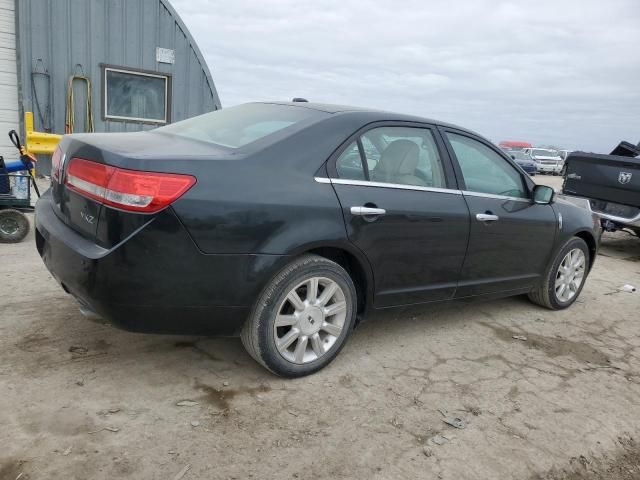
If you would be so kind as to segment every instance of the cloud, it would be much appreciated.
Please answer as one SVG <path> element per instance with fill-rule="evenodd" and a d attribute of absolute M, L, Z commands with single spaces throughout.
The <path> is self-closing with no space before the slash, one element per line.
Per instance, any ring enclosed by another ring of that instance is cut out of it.
<path fill-rule="evenodd" d="M 402 2 L 349 0 L 317 0 L 311 3 L 288 0 L 216 2 L 205 0 L 172 0 L 194 36 L 211 69 L 223 106 L 258 100 L 281 100 L 301 96 L 312 101 L 374 107 L 434 118 L 468 127 L 496 141 L 509 138 L 603 152 L 610 150 L 621 139 L 640 142 L 640 27 L 640 1 L 634 0 L 497 1 L 493 0 L 406 0 Z"/>

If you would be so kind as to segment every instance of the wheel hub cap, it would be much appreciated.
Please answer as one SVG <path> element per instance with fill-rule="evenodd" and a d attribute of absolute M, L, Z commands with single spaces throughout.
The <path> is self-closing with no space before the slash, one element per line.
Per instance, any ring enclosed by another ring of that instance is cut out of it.
<path fill-rule="evenodd" d="M 312 335 L 319 332 L 324 320 L 324 313 L 319 307 L 309 306 L 303 311 L 299 320 L 299 324 L 302 335 Z"/>
<path fill-rule="evenodd" d="M 577 248 L 568 252 L 563 259 L 559 266 L 556 274 L 555 291 L 557 299 L 561 302 L 567 302 L 574 298 L 582 285 L 584 279 L 586 264 L 586 258 L 582 250 Z"/>
<path fill-rule="evenodd" d="M 281 356 L 290 362 L 298 364 L 308 363 L 316 360 L 325 355 L 336 343 L 343 333 L 343 329 L 347 316 L 347 305 L 343 289 L 334 281 L 325 277 L 312 277 L 300 283 L 290 291 L 280 305 L 274 323 L 273 332 L 275 345 Z"/>

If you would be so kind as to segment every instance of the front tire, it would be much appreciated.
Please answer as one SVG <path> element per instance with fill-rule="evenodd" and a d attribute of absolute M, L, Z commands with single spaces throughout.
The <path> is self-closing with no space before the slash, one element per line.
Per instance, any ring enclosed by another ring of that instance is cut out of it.
<path fill-rule="evenodd" d="M 343 347 L 355 323 L 357 299 L 355 287 L 347 271 L 335 262 L 316 255 L 305 255 L 290 263 L 271 280 L 260 296 L 249 318 L 245 323 L 241 335 L 243 344 L 251 356 L 270 371 L 280 376 L 292 378 L 312 374 L 331 362 Z"/>
<path fill-rule="evenodd" d="M 539 286 L 528 294 L 530 300 L 534 303 L 552 310 L 559 310 L 567 308 L 576 301 L 583 287 L 587 277 L 590 263 L 590 253 L 586 242 L 581 238 L 573 237 L 558 251 Z"/>

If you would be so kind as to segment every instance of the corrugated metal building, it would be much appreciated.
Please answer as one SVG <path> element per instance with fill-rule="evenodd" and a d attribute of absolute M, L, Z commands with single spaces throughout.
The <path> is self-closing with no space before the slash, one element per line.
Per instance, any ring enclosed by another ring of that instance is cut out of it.
<path fill-rule="evenodd" d="M 17 64 L 16 53 L 15 18 L 14 0 L 0 0 L 0 154 L 6 158 L 13 158 L 15 154 L 15 149 L 11 144 L 6 133 L 11 129 L 15 129 L 19 122 Z"/>
<path fill-rule="evenodd" d="M 15 158 L 15 151 L 7 148 L 5 138 L 9 129 L 21 126 L 24 111 L 34 111 L 35 130 L 64 134 L 70 123 L 66 113 L 68 102 L 68 84 L 71 76 L 85 77 L 90 81 L 93 122 L 97 132 L 135 131 L 148 129 L 216 109 L 221 106 L 210 72 L 202 55 L 186 27 L 167 0 L 0 0 L 0 153 L 9 158 Z M 87 131 L 87 83 L 80 77 L 72 82 L 75 132 Z M 39 173 L 49 173 L 48 158 L 39 161 Z"/>

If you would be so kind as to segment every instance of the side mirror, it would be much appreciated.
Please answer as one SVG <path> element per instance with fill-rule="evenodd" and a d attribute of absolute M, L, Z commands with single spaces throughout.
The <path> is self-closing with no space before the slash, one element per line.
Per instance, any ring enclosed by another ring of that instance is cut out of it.
<path fill-rule="evenodd" d="M 534 203 L 543 205 L 547 205 L 553 202 L 555 194 L 554 188 L 544 185 L 535 185 L 533 192 L 533 199 Z"/>

